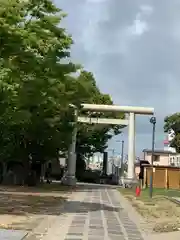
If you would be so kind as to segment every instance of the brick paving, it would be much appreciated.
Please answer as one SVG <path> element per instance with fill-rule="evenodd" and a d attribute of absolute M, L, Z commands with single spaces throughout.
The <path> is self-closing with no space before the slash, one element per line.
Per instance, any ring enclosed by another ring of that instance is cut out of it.
<path fill-rule="evenodd" d="M 46 229 L 47 231 L 43 233 L 36 233 L 27 240 L 35 239 L 50 240 L 48 239 L 57 240 L 98 240 L 102 239 L 107 240 L 142 240 L 144 239 L 140 231 L 134 222 L 129 218 L 128 214 L 128 210 L 123 208 L 120 203 L 116 190 L 112 188 L 104 187 L 86 187 L 76 194 L 75 192 L 76 198 L 70 200 L 65 204 L 62 215 L 56 217 L 50 227 Z"/>

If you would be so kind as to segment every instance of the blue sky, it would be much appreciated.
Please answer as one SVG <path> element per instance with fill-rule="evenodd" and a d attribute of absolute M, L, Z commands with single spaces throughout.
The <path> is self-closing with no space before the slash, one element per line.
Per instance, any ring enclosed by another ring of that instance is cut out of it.
<path fill-rule="evenodd" d="M 179 15 L 180 4 L 179 0 L 120 0 L 56 0 L 56 5 L 64 10 L 68 15 L 63 24 L 73 36 L 74 42 L 72 49 L 72 58 L 76 61 L 84 65 L 87 70 L 93 72 L 96 78 L 98 85 L 103 92 L 111 94 L 114 103 L 122 105 L 145 106 L 154 107 L 157 119 L 156 140 L 156 148 L 162 148 L 164 136 L 163 129 L 163 121 L 165 116 L 179 110 L 178 102 L 179 98 L 180 76 L 180 13 Z M 137 155 L 145 148 L 151 148 L 151 127 L 148 116 L 138 116 L 136 126 L 136 149 Z M 117 139 L 125 141 L 125 150 L 127 150 L 127 129 L 123 134 L 114 138 L 109 144 L 109 148 L 115 148 L 117 152 L 121 144 L 116 142 Z"/>

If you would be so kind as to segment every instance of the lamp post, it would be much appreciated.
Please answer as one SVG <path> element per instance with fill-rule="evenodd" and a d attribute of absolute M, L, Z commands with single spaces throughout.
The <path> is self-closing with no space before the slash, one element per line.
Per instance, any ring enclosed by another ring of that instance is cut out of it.
<path fill-rule="evenodd" d="M 152 117 L 150 118 L 150 122 L 153 126 L 152 133 L 152 147 L 151 162 L 151 168 L 150 183 L 149 194 L 150 198 L 152 198 L 153 192 L 153 166 L 154 156 L 155 140 L 155 135 L 156 121 L 156 117 Z"/>

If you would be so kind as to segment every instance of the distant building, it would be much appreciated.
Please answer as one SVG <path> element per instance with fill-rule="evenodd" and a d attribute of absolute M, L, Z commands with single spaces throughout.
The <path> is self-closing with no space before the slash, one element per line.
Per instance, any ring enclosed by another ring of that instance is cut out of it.
<path fill-rule="evenodd" d="M 170 151 L 164 150 L 155 150 L 154 153 L 154 159 L 153 164 L 159 166 L 169 166 L 180 167 L 180 154 L 174 153 Z M 152 154 L 152 150 L 146 149 L 143 150 L 144 156 L 144 160 L 148 161 L 151 165 Z"/>
<path fill-rule="evenodd" d="M 103 156 L 102 154 L 97 154 L 93 155 L 92 157 L 90 157 L 88 162 L 89 162 L 87 167 L 93 170 L 100 170 L 102 168 Z"/>
<path fill-rule="evenodd" d="M 108 160 L 108 165 L 107 172 L 108 174 L 112 174 L 113 172 L 113 175 L 116 171 L 120 171 L 118 169 L 122 168 L 121 167 L 121 156 L 119 155 L 115 156 L 111 156 Z"/>

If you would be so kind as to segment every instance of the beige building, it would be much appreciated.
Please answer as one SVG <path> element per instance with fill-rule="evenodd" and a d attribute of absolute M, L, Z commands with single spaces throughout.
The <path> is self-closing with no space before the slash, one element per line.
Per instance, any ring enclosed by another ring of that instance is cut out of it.
<path fill-rule="evenodd" d="M 159 166 L 167 166 L 171 165 L 171 160 L 170 162 L 171 157 L 175 157 L 178 155 L 175 153 L 170 152 L 172 151 L 160 150 L 155 150 L 154 153 L 154 162 L 153 160 L 154 165 Z M 144 155 L 144 160 L 148 161 L 151 165 L 151 161 L 152 151 L 148 149 L 144 149 L 143 151 Z"/>
<path fill-rule="evenodd" d="M 175 154 L 177 153 L 172 153 L 171 151 L 163 150 L 155 150 L 154 153 L 154 158 L 153 165 L 158 166 L 172 166 L 179 167 L 180 165 L 180 155 Z M 145 161 L 149 162 L 149 164 L 151 164 L 152 156 L 152 150 L 146 149 L 144 149 L 143 152 L 144 155 L 142 160 Z M 140 163 L 137 162 L 135 165 L 135 174 L 138 178 L 140 171 Z"/>
<path fill-rule="evenodd" d="M 154 165 L 169 165 L 169 156 L 171 152 L 162 150 L 155 150 L 153 156 L 154 154 L 154 162 L 153 160 Z M 152 150 L 146 149 L 143 150 L 144 156 L 144 160 L 148 161 L 151 165 L 152 155 Z"/>

